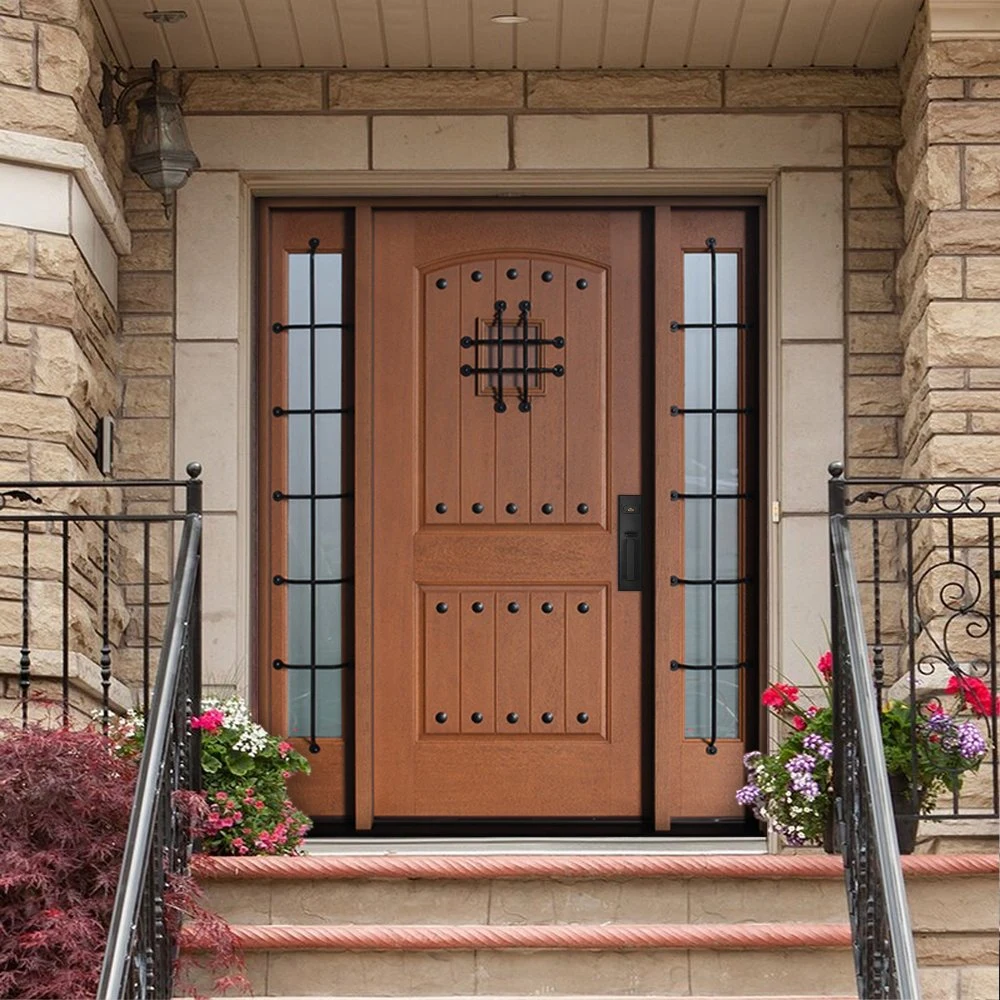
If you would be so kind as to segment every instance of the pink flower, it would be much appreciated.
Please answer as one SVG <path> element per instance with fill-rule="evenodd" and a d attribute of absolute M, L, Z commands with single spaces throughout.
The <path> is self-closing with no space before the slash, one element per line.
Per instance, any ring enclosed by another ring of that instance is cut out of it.
<path fill-rule="evenodd" d="M 800 715 L 796 715 L 792 718 L 791 723 L 794 729 L 801 731 L 805 729 L 807 724 L 805 719 Z"/>
<path fill-rule="evenodd" d="M 233 846 L 239 847 L 244 845 L 244 841 L 242 837 L 235 837 L 231 842 Z"/>
<path fill-rule="evenodd" d="M 228 797 L 226 792 L 220 791 L 215 794 L 215 799 L 220 802 L 226 801 Z"/>
<path fill-rule="evenodd" d="M 818 713 L 820 709 L 816 706 L 810 706 L 806 708 L 806 713 L 810 718 L 815 717 Z"/>
<path fill-rule="evenodd" d="M 828 650 L 820 657 L 817 665 L 817 669 L 824 679 L 829 680 L 833 672 L 833 661 L 832 652 Z"/>
<path fill-rule="evenodd" d="M 763 694 L 761 700 L 763 705 L 777 709 L 784 707 L 786 703 L 791 704 L 797 701 L 799 694 L 797 687 L 784 683 L 776 683 L 767 689 Z"/>
<path fill-rule="evenodd" d="M 192 730 L 196 730 L 200 729 L 209 733 L 213 733 L 221 729 L 224 721 L 224 714 L 218 709 L 209 709 L 200 716 L 193 717 L 190 724 Z"/>
<path fill-rule="evenodd" d="M 283 757 L 287 756 L 287 754 L 293 750 L 293 745 L 286 741 L 279 742 L 278 748 L 279 754 Z"/>

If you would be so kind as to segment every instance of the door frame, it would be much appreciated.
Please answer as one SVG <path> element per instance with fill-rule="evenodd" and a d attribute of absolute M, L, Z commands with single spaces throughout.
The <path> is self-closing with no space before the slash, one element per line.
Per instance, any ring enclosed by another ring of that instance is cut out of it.
<path fill-rule="evenodd" d="M 256 253 L 251 254 L 256 322 L 252 339 L 251 376 L 251 469 L 255 484 L 259 466 L 260 418 L 259 368 L 260 340 L 269 328 L 262 290 L 257 284 L 267 250 L 268 215 L 272 209 L 340 210 L 353 215 L 355 277 L 354 354 L 355 459 L 354 602 L 353 752 L 346 756 L 354 765 L 347 787 L 353 786 L 353 813 L 348 803 L 348 821 L 356 831 L 370 830 L 374 821 L 372 632 L 375 622 L 373 603 L 374 524 L 372 515 L 373 495 L 374 365 L 373 334 L 373 212 L 378 209 L 489 208 L 637 208 L 653 213 L 674 208 L 757 209 L 758 321 L 760 340 L 758 363 L 759 395 L 757 480 L 763 493 L 758 508 L 758 550 L 756 604 L 761 615 L 774 606 L 770 518 L 765 517 L 775 472 L 769 445 L 776 419 L 768 391 L 775 383 L 770 304 L 774 294 L 769 263 L 775 248 L 774 175 L 768 172 L 768 194 L 647 196 L 599 194 L 535 195 L 526 190 L 516 197 L 405 195 L 360 198 L 344 197 L 285 197 L 267 192 L 256 198 L 250 193 Z M 252 566 L 253 594 L 251 601 L 251 700 L 256 712 L 265 707 L 258 681 L 262 651 L 258 612 L 266 584 L 256 559 Z M 758 683 L 764 683 L 774 625 L 769 615 L 757 635 Z M 753 744 L 766 729 L 766 716 L 746 704 L 747 740 Z M 259 535 L 261 489 L 251 485 L 253 501 L 251 522 Z M 660 302 L 652 322 L 657 331 L 663 325 Z M 654 586 L 648 604 L 651 611 L 657 604 Z M 649 753 L 653 752 L 653 732 L 649 732 Z M 655 629 L 655 618 L 647 626 Z"/>

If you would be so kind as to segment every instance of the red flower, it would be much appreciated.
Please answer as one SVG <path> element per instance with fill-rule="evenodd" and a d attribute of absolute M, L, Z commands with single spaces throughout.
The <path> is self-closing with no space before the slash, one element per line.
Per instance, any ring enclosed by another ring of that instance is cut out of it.
<path fill-rule="evenodd" d="M 983 717 L 997 714 L 1000 709 L 1000 698 L 995 706 L 988 688 L 980 678 L 952 675 L 949 679 L 945 693 L 958 695 L 964 707 L 968 708 L 975 714 Z"/>
<path fill-rule="evenodd" d="M 833 672 L 833 661 L 832 652 L 828 650 L 820 657 L 817 663 L 817 669 L 824 679 L 829 680 Z"/>
<path fill-rule="evenodd" d="M 190 724 L 192 730 L 200 729 L 210 733 L 216 732 L 222 727 L 224 720 L 224 716 L 221 710 L 212 708 L 214 709 L 209 709 L 200 716 L 193 717 Z"/>
<path fill-rule="evenodd" d="M 806 719 L 799 715 L 795 715 L 790 722 L 795 730 L 801 731 L 805 729 L 807 725 Z"/>
<path fill-rule="evenodd" d="M 792 704 L 797 701 L 799 693 L 797 687 L 784 683 L 776 683 L 767 689 L 763 694 L 761 700 L 765 706 L 777 709 L 782 707 L 786 704 Z"/>

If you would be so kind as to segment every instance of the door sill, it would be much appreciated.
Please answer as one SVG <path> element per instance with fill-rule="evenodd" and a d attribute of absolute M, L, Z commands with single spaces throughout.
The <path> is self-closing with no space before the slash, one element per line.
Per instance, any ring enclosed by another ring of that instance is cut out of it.
<path fill-rule="evenodd" d="M 634 837 L 582 838 L 576 837 L 535 839 L 518 837 L 474 838 L 310 838 L 302 845 L 306 855 L 377 856 L 531 856 L 659 856 L 682 855 L 762 855 L 768 853 L 765 837 Z"/>

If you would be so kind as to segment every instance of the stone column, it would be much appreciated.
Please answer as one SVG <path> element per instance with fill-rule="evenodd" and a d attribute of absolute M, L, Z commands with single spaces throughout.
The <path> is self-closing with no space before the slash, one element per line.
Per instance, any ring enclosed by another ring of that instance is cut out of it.
<path fill-rule="evenodd" d="M 902 335 L 904 350 L 904 470 L 917 476 L 995 476 L 1000 474 L 1000 79 L 1000 38 L 953 37 L 934 0 L 930 0 L 919 17 L 902 65 L 904 147 L 897 162 L 897 178 L 904 197 L 905 250 L 897 272 L 897 290 L 903 306 Z"/>

